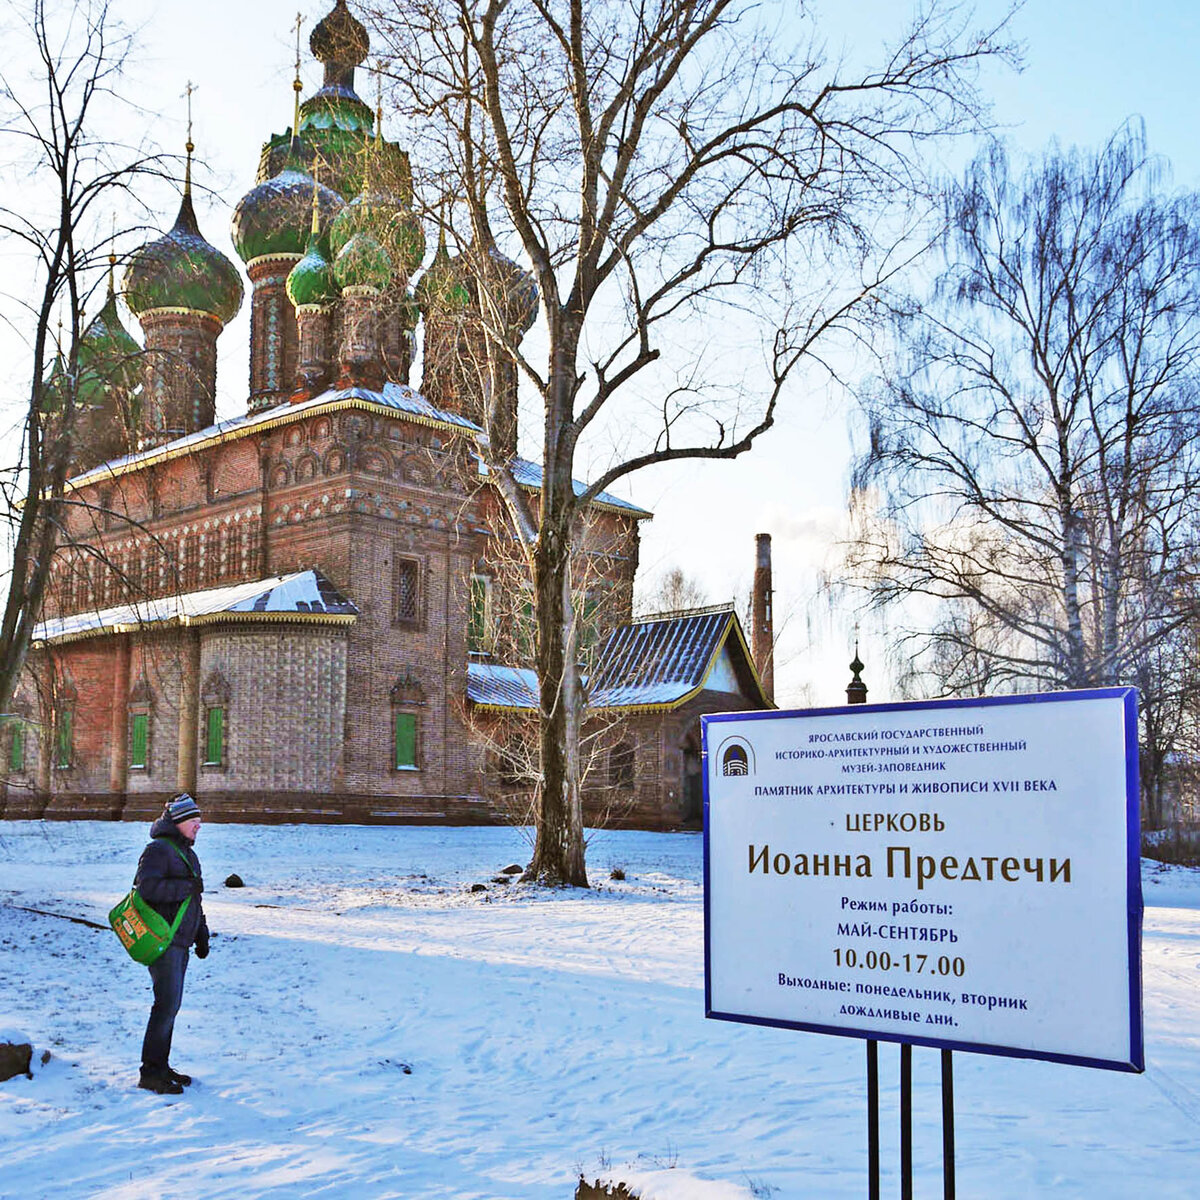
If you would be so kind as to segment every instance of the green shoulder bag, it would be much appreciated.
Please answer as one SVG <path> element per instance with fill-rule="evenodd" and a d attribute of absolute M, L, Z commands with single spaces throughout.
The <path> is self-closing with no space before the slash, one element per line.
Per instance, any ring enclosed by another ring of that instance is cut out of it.
<path fill-rule="evenodd" d="M 108 914 L 109 923 L 130 956 L 136 961 L 148 966 L 158 960 L 170 945 L 190 904 L 190 895 L 181 903 L 173 922 L 169 923 L 141 897 L 135 885 Z M 172 849 L 179 855 L 194 876 L 190 863 L 178 848 L 172 845 Z"/>

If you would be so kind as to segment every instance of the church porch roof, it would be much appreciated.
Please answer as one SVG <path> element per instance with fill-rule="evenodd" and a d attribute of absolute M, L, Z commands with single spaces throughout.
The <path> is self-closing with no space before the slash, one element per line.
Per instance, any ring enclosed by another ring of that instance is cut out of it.
<path fill-rule="evenodd" d="M 358 610 L 319 570 L 306 571 L 84 612 L 42 621 L 34 628 L 33 644 L 60 644 L 92 637 L 136 632 L 149 627 L 189 626 L 232 621 L 259 621 L 350 624 L 357 618 Z"/>
<path fill-rule="evenodd" d="M 730 606 L 661 615 L 620 626 L 610 634 L 598 656 L 596 670 L 588 681 L 590 709 L 657 711 L 676 710 L 704 690 L 725 691 L 731 683 L 758 707 L 773 708 L 764 693 L 736 615 Z M 472 662 L 468 668 L 467 698 L 479 708 L 533 711 L 537 706 L 538 684 L 533 669 Z"/>
<path fill-rule="evenodd" d="M 530 668 L 522 668 L 489 663 L 473 662 L 468 664 L 467 685 L 467 697 L 472 704 L 480 708 L 534 710 L 538 705 L 538 687 L 536 671 Z"/>
<path fill-rule="evenodd" d="M 723 606 L 652 617 L 618 627 L 608 637 L 598 656 L 596 670 L 590 682 L 591 704 L 599 708 L 673 709 L 681 706 L 704 689 L 724 691 L 729 687 L 715 686 L 723 668 L 733 673 L 729 681 L 762 708 L 772 707 L 765 696 L 735 612 L 731 607 Z"/>

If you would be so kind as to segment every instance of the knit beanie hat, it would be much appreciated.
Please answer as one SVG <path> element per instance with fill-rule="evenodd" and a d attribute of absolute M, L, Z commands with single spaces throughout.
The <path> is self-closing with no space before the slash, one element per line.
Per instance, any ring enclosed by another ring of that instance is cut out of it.
<path fill-rule="evenodd" d="M 180 794 L 166 804 L 166 814 L 177 825 L 190 819 L 201 816 L 201 811 L 197 803 L 191 795 L 185 792 Z"/>

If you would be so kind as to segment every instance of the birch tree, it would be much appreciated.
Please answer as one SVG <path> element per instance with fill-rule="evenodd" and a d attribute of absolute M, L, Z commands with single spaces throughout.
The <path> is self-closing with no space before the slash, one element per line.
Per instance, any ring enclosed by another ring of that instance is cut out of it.
<path fill-rule="evenodd" d="M 861 535 L 851 550 L 851 572 L 877 605 L 896 608 L 891 624 L 906 655 L 943 695 L 1139 684 L 1155 730 L 1178 724 L 1161 706 L 1194 691 L 1151 665 L 1180 661 L 1175 643 L 1194 644 L 1198 609 L 1194 582 L 1200 561 L 1200 197 L 1166 192 L 1161 165 L 1148 155 L 1140 127 L 1129 124 L 1096 153 L 1051 148 L 1040 160 L 1015 170 L 1002 146 L 987 150 L 948 195 L 944 270 L 929 291 L 898 308 L 895 365 L 867 402 L 869 445 L 855 472 Z"/>
<path fill-rule="evenodd" d="M 793 5 L 765 6 L 725 0 L 379 0 L 365 7 L 384 43 L 398 108 L 411 119 L 413 159 L 431 209 L 442 206 L 479 285 L 493 362 L 516 359 L 526 393 L 537 398 L 543 486 L 534 500 L 512 485 L 502 457 L 489 450 L 489 467 L 527 554 L 534 587 L 540 691 L 540 789 L 531 877 L 550 883 L 586 885 L 578 745 L 587 700 L 579 676 L 570 570 L 572 551 L 592 499 L 639 469 L 683 459 L 732 459 L 750 450 L 775 422 L 781 404 L 794 402 L 799 375 L 863 318 L 881 280 L 896 268 L 905 225 L 918 209 L 928 138 L 973 126 L 978 116 L 972 79 L 978 62 L 1000 50 L 996 31 L 972 32 L 959 8 L 930 4 L 896 46 L 882 50 L 874 68 L 855 73 L 824 58 L 808 11 Z M 491 251 L 497 239 L 530 265 L 540 298 L 539 355 L 523 354 L 503 319 L 504 292 Z M 590 467 L 588 487 L 574 487 Z"/>

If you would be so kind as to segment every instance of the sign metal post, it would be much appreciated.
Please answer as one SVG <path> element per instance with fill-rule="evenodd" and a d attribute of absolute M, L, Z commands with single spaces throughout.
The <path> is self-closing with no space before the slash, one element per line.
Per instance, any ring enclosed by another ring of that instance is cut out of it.
<path fill-rule="evenodd" d="M 944 1200 L 955 1200 L 955 1168 L 953 1074 L 952 1050 L 942 1048 L 941 1056 L 942 1111 L 943 1131 L 943 1184 Z"/>
<path fill-rule="evenodd" d="M 900 1045 L 900 1094 L 899 1101 L 900 1123 L 900 1152 L 901 1196 L 902 1200 L 913 1200 L 912 1118 L 912 1044 L 905 1043 Z"/>
<path fill-rule="evenodd" d="M 868 1200 L 880 1200 L 880 1161 L 879 1116 L 878 1049 L 878 1041 L 869 1038 L 866 1042 L 867 1067 L 868 1145 Z"/>

